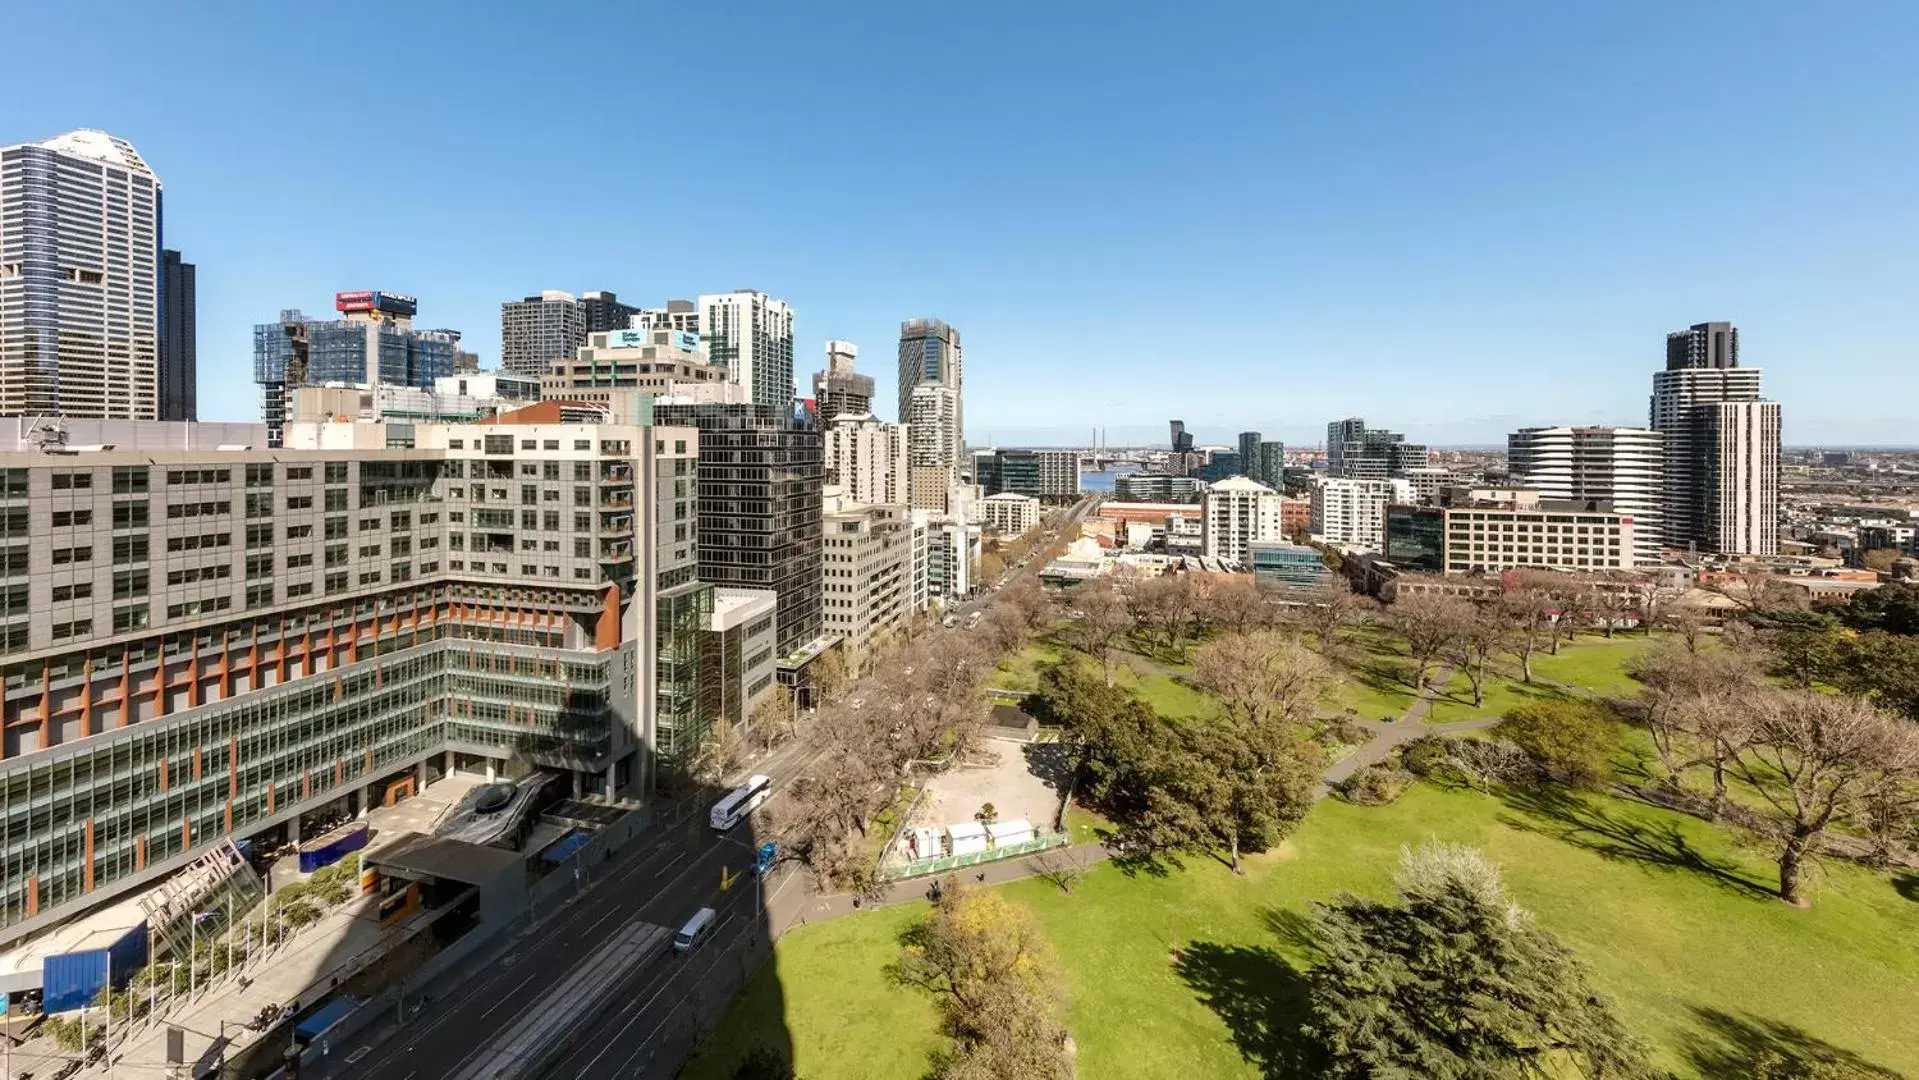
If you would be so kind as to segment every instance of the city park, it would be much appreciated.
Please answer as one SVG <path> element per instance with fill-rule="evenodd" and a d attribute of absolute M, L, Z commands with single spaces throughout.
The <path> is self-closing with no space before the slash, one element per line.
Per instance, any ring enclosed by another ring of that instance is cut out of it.
<path fill-rule="evenodd" d="M 1157 618 L 1146 604 L 1123 616 L 1091 594 L 1060 605 L 1054 620 L 1003 654 L 987 688 L 1022 695 L 1047 724 L 1039 738 L 1076 739 L 1045 713 L 1098 699 L 1101 686 L 1172 728 L 1229 723 L 1249 705 L 1222 639 L 1264 641 L 1253 684 L 1274 701 L 1306 688 L 1314 699 L 1292 715 L 1311 731 L 1312 792 L 1262 844 L 1177 841 L 1140 850 L 1132 840 L 1177 826 L 1177 813 L 1142 827 L 1107 816 L 1129 810 L 1123 781 L 1088 781 L 1063 818 L 1078 844 L 1022 879 L 984 888 L 1050 979 L 1037 1011 L 1057 1010 L 1048 1038 L 1067 1044 L 1062 1075 L 1149 1077 L 1358 1075 L 1320 1069 L 1331 948 L 1326 935 L 1342 913 L 1388 911 L 1415 863 L 1465 859 L 1561 953 L 1607 1007 L 1593 1030 L 1638 1047 L 1639 1058 L 1606 1064 L 1572 1042 L 1547 1052 L 1544 1075 L 1887 1077 L 1919 1073 L 1919 1044 L 1909 1007 L 1919 996 L 1919 872 L 1911 867 L 1911 819 L 1902 817 L 1893 860 L 1861 854 L 1879 834 L 1863 815 L 1832 822 L 1787 884 L 1770 806 L 1803 795 L 1793 754 L 1714 758 L 1682 744 L 1743 711 L 1687 705 L 1719 691 L 1744 708 L 1775 692 L 1854 700 L 1836 661 L 1810 674 L 1803 628 L 1753 634 L 1745 621 L 1708 633 L 1692 620 L 1661 620 L 1660 629 L 1542 627 L 1521 613 L 1479 646 L 1461 603 L 1402 604 L 1376 612 L 1340 597 L 1334 613 L 1283 620 L 1278 627 L 1233 627 L 1230 600 L 1210 624 L 1187 613 Z M 970 1023 L 955 1013 L 953 988 L 924 970 L 951 903 L 911 899 L 792 929 L 710 1035 L 686 1076 L 920 1077 L 959 1074 Z M 1821 631 L 1839 648 L 1919 640 L 1842 628 Z M 1877 790 L 1913 794 L 1910 773 Z M 1870 691 L 1896 712 L 1898 687 Z M 1325 665 L 1313 679 L 1282 671 Z"/>

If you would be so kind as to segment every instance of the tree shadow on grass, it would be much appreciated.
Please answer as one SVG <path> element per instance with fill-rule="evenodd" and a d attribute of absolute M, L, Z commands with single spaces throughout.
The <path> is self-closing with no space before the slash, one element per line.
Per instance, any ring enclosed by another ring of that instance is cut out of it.
<path fill-rule="evenodd" d="M 1696 1006 L 1691 1009 L 1700 1027 L 1686 1038 L 1681 1050 L 1696 1070 L 1704 1077 L 1746 1078 L 1761 1077 L 1788 1080 L 1812 1076 L 1822 1080 L 1903 1080 L 1900 1074 L 1817 1038 L 1799 1028 L 1784 1022 Z"/>
<path fill-rule="evenodd" d="M 1267 947 L 1224 945 L 1212 942 L 1195 942 L 1181 949 L 1173 966 L 1181 978 L 1225 1023 L 1242 1058 L 1258 1066 L 1266 1080 L 1301 1080 L 1321 1074 L 1312 1045 L 1301 1030 L 1310 1009 L 1305 977 L 1273 949 Z"/>
<path fill-rule="evenodd" d="M 1910 901 L 1919 902 L 1919 875 L 1908 873 L 1896 875 L 1892 882 L 1895 889 L 1901 896 Z"/>
<path fill-rule="evenodd" d="M 1606 858 L 1698 874 L 1716 884 L 1754 898 L 1777 898 L 1774 889 L 1745 875 L 1735 865 L 1692 848 L 1684 832 L 1673 821 L 1627 818 L 1612 811 L 1602 803 L 1554 784 L 1537 787 L 1509 789 L 1503 793 L 1506 804 L 1518 814 L 1501 815 L 1501 822 L 1514 828 L 1552 837 L 1597 853 Z"/>

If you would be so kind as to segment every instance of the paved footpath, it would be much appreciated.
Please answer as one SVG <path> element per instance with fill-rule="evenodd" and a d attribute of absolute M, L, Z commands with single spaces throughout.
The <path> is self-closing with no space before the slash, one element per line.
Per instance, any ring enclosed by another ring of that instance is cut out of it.
<path fill-rule="evenodd" d="M 1375 735 L 1372 740 L 1332 765 L 1322 775 L 1320 793 L 1322 797 L 1331 792 L 1333 785 L 1348 778 L 1364 767 L 1386 760 L 1394 749 L 1427 735 L 1486 729 L 1498 723 L 1498 718 L 1484 718 L 1430 726 L 1423 722 L 1436 698 L 1436 687 L 1448 685 L 1454 670 L 1449 666 L 1442 666 L 1428 682 L 1400 718 L 1391 724 L 1368 725 Z"/>

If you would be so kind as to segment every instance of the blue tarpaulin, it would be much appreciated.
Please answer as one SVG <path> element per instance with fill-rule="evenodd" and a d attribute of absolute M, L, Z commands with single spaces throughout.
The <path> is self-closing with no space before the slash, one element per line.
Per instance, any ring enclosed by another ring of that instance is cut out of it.
<path fill-rule="evenodd" d="M 297 1023 L 294 1030 L 295 1038 L 304 1043 L 310 1043 L 324 1035 L 349 1015 L 364 1001 L 362 997 L 344 996 L 333 1000 Z"/>
<path fill-rule="evenodd" d="M 593 833 L 583 830 L 574 830 L 547 847 L 540 856 L 542 861 L 551 864 L 559 864 L 571 857 L 592 840 Z"/>

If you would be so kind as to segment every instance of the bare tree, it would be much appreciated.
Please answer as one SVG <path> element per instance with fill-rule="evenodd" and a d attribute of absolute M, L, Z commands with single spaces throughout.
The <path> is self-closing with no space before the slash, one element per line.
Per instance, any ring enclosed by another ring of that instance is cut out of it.
<path fill-rule="evenodd" d="M 1679 790 L 1685 772 L 1700 764 L 1712 766 L 1714 817 L 1724 809 L 1727 764 L 1745 745 L 1750 736 L 1749 700 L 1764 688 L 1763 674 L 1756 659 L 1747 652 L 1731 649 L 1695 652 L 1671 643 L 1659 643 L 1632 664 L 1631 672 L 1644 686 L 1639 713 L 1664 770 L 1666 787 Z"/>
<path fill-rule="evenodd" d="M 1037 634 L 1048 626 L 1052 616 L 1051 608 L 1039 583 L 1029 576 L 1001 592 L 995 603 L 995 609 L 1003 608 L 1009 610 L 1027 635 Z"/>
<path fill-rule="evenodd" d="M 1510 629 L 1503 615 L 1492 606 L 1482 606 L 1463 601 L 1454 605 L 1446 605 L 1444 611 L 1447 631 L 1441 653 L 1468 679 L 1475 708 L 1484 705 L 1484 684 L 1489 674 L 1493 657 L 1506 649 Z"/>
<path fill-rule="evenodd" d="M 1168 651 L 1183 656 L 1185 635 L 1194 622 L 1195 590 L 1185 574 L 1171 574 L 1142 580 L 1134 584 L 1129 593 L 1129 608 L 1141 625 L 1158 631 Z"/>
<path fill-rule="evenodd" d="M 798 710 L 796 700 L 790 687 L 776 683 L 761 698 L 749 715 L 748 729 L 752 737 L 768 748 L 798 735 Z"/>
<path fill-rule="evenodd" d="M 1543 636 L 1549 634 L 1555 603 L 1550 579 L 1536 572 L 1517 574 L 1511 586 L 1502 592 L 1497 602 L 1497 609 L 1511 631 L 1509 640 L 1515 655 L 1520 661 L 1522 680 L 1530 684 L 1533 678 L 1532 658 Z"/>
<path fill-rule="evenodd" d="M 854 674 L 845 650 L 847 646 L 843 644 L 826 651 L 816 659 L 810 667 L 812 687 L 816 706 L 824 706 L 836 702 L 853 679 Z"/>
<path fill-rule="evenodd" d="M 1069 845 L 1050 848 L 1032 857 L 1031 863 L 1040 877 L 1058 888 L 1064 893 L 1071 894 L 1088 873 L 1090 868 L 1085 850 Z"/>
<path fill-rule="evenodd" d="M 1336 656 L 1339 650 L 1343 631 L 1365 619 L 1374 606 L 1369 599 L 1352 591 L 1342 579 L 1334 579 L 1298 594 L 1296 605 L 1291 608 L 1289 621 L 1302 632 L 1310 635 L 1321 655 Z"/>
<path fill-rule="evenodd" d="M 1101 578 L 1080 586 L 1070 595 L 1077 612 L 1067 623 L 1061 635 L 1073 646 L 1099 662 L 1103 676 L 1110 686 L 1112 680 L 1111 649 L 1131 631 L 1134 621 L 1126 603 L 1109 580 Z"/>
<path fill-rule="evenodd" d="M 738 729 L 730 720 L 722 716 L 714 719 L 689 762 L 689 770 L 696 779 L 707 784 L 718 785 L 745 760 L 746 744 Z"/>
<path fill-rule="evenodd" d="M 1456 597 L 1421 593 L 1402 598 L 1387 609 L 1387 623 L 1405 642 L 1408 654 L 1416 662 L 1415 677 L 1412 684 L 1415 689 L 1423 688 L 1432 665 L 1456 628 L 1472 617 L 1461 610 L 1469 606 L 1466 601 Z"/>
<path fill-rule="evenodd" d="M 1210 613 L 1209 620 L 1237 635 L 1270 627 L 1276 617 L 1276 606 L 1273 599 L 1252 574 L 1213 576 L 1201 606 Z"/>
<path fill-rule="evenodd" d="M 1683 608 L 1683 606 L 1673 606 L 1666 616 L 1666 623 L 1685 645 L 1685 650 L 1698 654 L 1698 646 L 1706 640 L 1706 612 L 1697 608 Z"/>
<path fill-rule="evenodd" d="M 1196 651 L 1194 680 L 1214 697 L 1222 713 L 1236 723 L 1254 728 L 1281 721 L 1309 726 L 1322 696 L 1336 677 L 1331 664 L 1290 635 L 1275 631 L 1260 631 L 1247 634 L 1229 634 L 1204 644 Z"/>
<path fill-rule="evenodd" d="M 1778 691 L 1754 701 L 1754 730 L 1751 744 L 1732 760 L 1732 769 L 1768 804 L 1778 823 L 1779 894 L 1784 901 L 1801 906 L 1807 903 L 1801 888 L 1802 865 L 1833 821 L 1860 800 L 1894 782 L 1909 782 L 1919 775 L 1919 728 L 1861 698 L 1813 691 Z"/>

